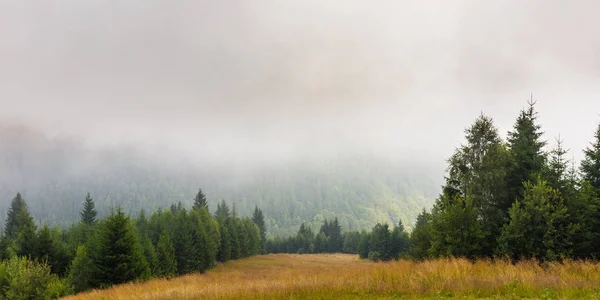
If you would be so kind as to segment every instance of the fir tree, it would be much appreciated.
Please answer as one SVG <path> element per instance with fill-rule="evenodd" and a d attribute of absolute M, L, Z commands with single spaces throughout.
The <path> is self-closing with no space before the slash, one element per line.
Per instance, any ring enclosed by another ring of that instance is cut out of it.
<path fill-rule="evenodd" d="M 581 170 L 582 178 L 590 183 L 595 190 L 600 196 L 600 125 L 599 123 L 594 136 L 595 140 L 592 142 L 590 146 L 584 149 L 584 158 L 581 162 Z"/>
<path fill-rule="evenodd" d="M 264 218 L 264 216 L 262 212 L 258 207 L 259 206 L 255 206 L 255 209 L 253 213 L 252 220 L 256 225 L 259 229 L 260 233 L 260 248 L 261 253 L 264 252 L 266 240 L 266 228 Z"/>
<path fill-rule="evenodd" d="M 95 209 L 95 207 L 93 199 L 90 195 L 90 193 L 88 193 L 85 199 L 84 205 L 82 211 L 80 212 L 81 218 L 81 222 L 88 225 L 92 225 L 96 223 L 97 212 Z"/>
<path fill-rule="evenodd" d="M 500 208 L 504 211 L 507 211 L 515 200 L 522 199 L 523 193 L 523 183 L 529 181 L 533 181 L 543 172 L 546 161 L 546 154 L 542 151 L 547 142 L 541 140 L 542 135 L 541 126 L 536 123 L 537 119 L 537 113 L 534 107 L 536 102 L 529 100 L 527 109 L 523 109 L 515 122 L 513 131 L 508 133 L 509 150 L 511 157 L 511 165 L 507 179 L 509 198 L 510 201 L 507 206 Z"/>
<path fill-rule="evenodd" d="M 217 205 L 217 209 L 215 213 L 215 217 L 217 220 L 221 220 L 229 218 L 231 216 L 229 208 L 224 199 Z"/>
<path fill-rule="evenodd" d="M 410 238 L 410 250 L 409 250 L 411 257 L 415 259 L 422 260 L 429 256 L 428 255 L 431 245 L 431 215 L 424 210 L 417 216 L 417 220 L 415 224 L 415 227 L 411 233 Z"/>
<path fill-rule="evenodd" d="M 559 136 L 556 140 L 556 144 L 550 153 L 546 177 L 549 185 L 553 188 L 557 190 L 564 196 L 568 193 L 568 182 L 567 173 L 568 165 L 569 161 L 565 159 L 565 155 L 569 150 L 563 148 L 563 141 Z"/>
<path fill-rule="evenodd" d="M 194 199 L 193 209 L 198 210 L 202 208 L 204 208 L 208 210 L 208 203 L 206 197 L 201 189 L 200 188 Z"/>
<path fill-rule="evenodd" d="M 95 267 L 97 271 L 94 277 L 100 286 L 107 286 L 126 282 L 142 278 L 147 278 L 151 275 L 148 263 L 145 258 L 143 250 L 139 240 L 129 218 L 119 208 L 116 212 L 109 216 L 105 219 L 99 232 L 97 256 L 95 258 Z"/>
<path fill-rule="evenodd" d="M 6 221 L 4 229 L 5 231 L 4 233 L 6 237 L 12 239 L 16 238 L 17 234 L 21 230 L 26 227 L 35 227 L 34 221 L 29 212 L 27 205 L 25 201 L 19 192 L 12 201 L 8 212 Z"/>

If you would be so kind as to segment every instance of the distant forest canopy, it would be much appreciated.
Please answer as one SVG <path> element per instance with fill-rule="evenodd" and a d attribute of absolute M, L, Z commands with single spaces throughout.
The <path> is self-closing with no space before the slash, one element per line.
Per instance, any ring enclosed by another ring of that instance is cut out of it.
<path fill-rule="evenodd" d="M 88 192 L 94 197 L 99 216 L 108 215 L 111 206 L 120 206 L 126 214 L 135 215 L 142 209 L 150 211 L 179 202 L 186 206 L 190 206 L 199 187 L 207 194 L 211 214 L 215 210 L 218 202 L 223 199 L 234 204 L 241 215 L 251 214 L 256 204 L 264 209 L 269 236 L 293 236 L 304 222 L 316 228 L 326 219 L 338 218 L 341 228 L 345 230 L 358 230 L 371 228 L 378 222 L 398 223 L 401 219 L 409 228 L 423 208 L 430 208 L 440 191 L 442 169 L 425 163 L 399 163 L 371 156 L 350 156 L 331 159 L 301 161 L 240 171 L 231 166 L 213 165 L 202 167 L 187 163 L 184 158 L 158 158 L 133 147 L 115 147 L 103 150 L 91 150 L 75 139 L 50 139 L 42 133 L 28 128 L 13 126 L 0 126 L 0 200 L 0 223 L 4 223 L 9 203 L 16 193 L 20 193 L 26 198 L 35 221 L 65 228 L 77 220 L 82 203 Z"/>

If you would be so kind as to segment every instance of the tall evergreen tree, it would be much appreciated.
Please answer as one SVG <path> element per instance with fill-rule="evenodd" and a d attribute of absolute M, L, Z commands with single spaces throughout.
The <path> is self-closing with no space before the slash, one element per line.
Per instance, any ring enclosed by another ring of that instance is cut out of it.
<path fill-rule="evenodd" d="M 431 247 L 431 215 L 424 210 L 417 216 L 417 220 L 415 224 L 415 227 L 411 233 L 410 238 L 410 254 L 412 258 L 420 260 L 425 259 L 428 255 L 429 251 Z"/>
<path fill-rule="evenodd" d="M 36 228 L 33 219 L 30 214 L 27 205 L 25 201 L 19 192 L 12 201 L 8 212 L 6 221 L 4 229 L 5 231 L 4 233 L 7 238 L 13 239 L 17 237 L 17 233 L 23 229 L 23 228 L 30 227 Z"/>
<path fill-rule="evenodd" d="M 217 209 L 215 213 L 215 218 L 218 220 L 226 219 L 230 217 L 231 217 L 230 210 L 224 199 L 222 199 L 222 201 L 217 205 Z"/>
<path fill-rule="evenodd" d="M 202 208 L 204 208 L 208 210 L 208 203 L 206 197 L 201 189 L 200 188 L 194 199 L 193 209 L 198 210 Z"/>
<path fill-rule="evenodd" d="M 402 221 L 400 220 L 397 226 L 395 226 L 391 234 L 391 253 L 393 258 L 397 259 L 401 257 L 405 257 L 408 253 L 410 246 L 410 239 L 409 235 L 405 230 Z"/>
<path fill-rule="evenodd" d="M 88 225 L 92 225 L 96 223 L 97 212 L 95 209 L 95 207 L 93 199 L 90 195 L 90 193 L 88 193 L 85 199 L 84 205 L 82 211 L 80 212 L 81 218 L 81 222 Z"/>
<path fill-rule="evenodd" d="M 97 254 L 94 258 L 96 271 L 95 277 L 99 286 L 105 286 L 122 283 L 142 278 L 147 278 L 151 275 L 148 263 L 145 258 L 143 250 L 135 230 L 130 219 L 118 208 L 114 213 L 105 219 L 99 232 Z"/>
<path fill-rule="evenodd" d="M 565 158 L 565 154 L 570 150 L 563 148 L 563 141 L 559 136 L 556 140 L 556 144 L 550 152 L 547 171 L 545 175 L 549 186 L 557 190 L 565 197 L 568 192 L 568 182 L 567 173 L 569 161 Z"/>
<path fill-rule="evenodd" d="M 266 241 L 266 228 L 264 218 L 264 216 L 262 212 L 258 207 L 259 206 L 255 206 L 255 207 L 252 218 L 253 221 L 259 229 L 260 233 L 260 246 L 261 252 L 264 252 Z"/>
<path fill-rule="evenodd" d="M 600 196 L 600 122 L 594 135 L 594 140 L 588 148 L 584 149 L 584 158 L 581 162 L 581 170 L 582 178 L 590 183 L 595 190 Z"/>
<path fill-rule="evenodd" d="M 537 113 L 535 110 L 535 102 L 531 99 L 528 103 L 528 108 L 521 110 L 512 130 L 508 134 L 509 149 L 511 157 L 511 164 L 507 178 L 509 202 L 502 210 L 506 212 L 515 200 L 522 199 L 524 190 L 523 183 L 529 181 L 535 181 L 538 175 L 543 173 L 546 162 L 546 154 L 542 151 L 547 142 L 541 140 L 543 133 L 539 124 L 537 124 Z"/>

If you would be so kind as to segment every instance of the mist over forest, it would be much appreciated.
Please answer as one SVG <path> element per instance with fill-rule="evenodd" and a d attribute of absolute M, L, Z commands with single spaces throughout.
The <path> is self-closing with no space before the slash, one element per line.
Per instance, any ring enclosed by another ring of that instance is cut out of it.
<path fill-rule="evenodd" d="M 579 161 L 582 150 L 591 140 L 599 109 L 594 99 L 600 99 L 600 33 L 594 13 L 599 7 L 595 1 L 581 1 L 576 5 L 560 1 L 506 1 L 490 3 L 469 0 L 370 3 L 355 1 L 287 1 L 283 3 L 260 1 L 251 3 L 205 1 L 170 4 L 163 1 L 126 2 L 97 0 L 39 4 L 32 1 L 3 1 L 0 5 L 0 38 L 1 210 L 5 210 L 16 191 L 24 194 L 37 221 L 66 225 L 75 219 L 87 191 L 97 198 L 100 212 L 106 214 L 111 206 L 122 206 L 131 214 L 180 201 L 189 205 L 198 188 L 206 190 L 212 209 L 222 197 L 246 215 L 256 204 L 265 210 L 270 234 L 293 234 L 302 222 L 313 222 L 316 227 L 323 217 L 338 215 L 345 229 L 368 228 L 380 221 L 414 223 L 417 213 L 431 205 L 440 192 L 446 161 L 463 139 L 464 128 L 481 113 L 493 116 L 503 138 L 532 92 L 549 147 L 559 134 L 571 160 Z"/>

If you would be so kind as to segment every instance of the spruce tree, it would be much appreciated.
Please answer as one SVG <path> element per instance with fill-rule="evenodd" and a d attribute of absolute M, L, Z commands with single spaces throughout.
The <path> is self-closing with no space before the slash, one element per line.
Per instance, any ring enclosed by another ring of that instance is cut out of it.
<path fill-rule="evenodd" d="M 428 257 L 431 246 L 431 215 L 424 210 L 417 216 L 417 220 L 415 224 L 415 227 L 411 233 L 410 238 L 410 248 L 409 252 L 411 257 L 418 260 L 422 260 Z"/>
<path fill-rule="evenodd" d="M 376 261 L 380 260 L 385 261 L 392 259 L 391 246 L 391 235 L 388 224 L 382 224 L 378 223 L 372 230 L 370 235 L 369 244 L 369 258 Z"/>
<path fill-rule="evenodd" d="M 395 226 L 391 234 L 391 249 L 392 257 L 396 259 L 403 257 L 407 255 L 410 247 L 410 239 L 408 234 L 405 230 L 402 221 L 400 220 L 397 226 Z"/>
<path fill-rule="evenodd" d="M 231 217 L 230 212 L 230 210 L 224 199 L 222 199 L 222 201 L 217 205 L 217 209 L 215 213 L 215 218 L 218 220 L 222 220 Z"/>
<path fill-rule="evenodd" d="M 553 188 L 558 190 L 564 197 L 568 192 L 568 184 L 567 171 L 569 162 L 564 156 L 569 150 L 563 148 L 563 141 L 559 136 L 556 140 L 556 144 L 550 152 L 547 171 L 545 175 L 549 185 Z"/>
<path fill-rule="evenodd" d="M 208 203 L 206 197 L 201 189 L 200 188 L 194 199 L 193 209 L 198 210 L 202 208 L 204 208 L 208 210 Z"/>
<path fill-rule="evenodd" d="M 584 149 L 584 158 L 581 162 L 581 170 L 582 178 L 590 183 L 595 190 L 600 196 L 600 122 L 594 135 L 594 140 L 588 148 Z"/>
<path fill-rule="evenodd" d="M 528 103 L 528 108 L 521 110 L 513 128 L 508 134 L 509 149 L 511 158 L 511 164 L 507 179 L 509 203 L 500 209 L 506 212 L 515 200 L 522 199 L 524 187 L 523 186 L 524 182 L 536 180 L 537 176 L 543 173 L 546 162 L 546 154 L 542 151 L 547 142 L 541 140 L 543 133 L 539 124 L 537 124 L 537 113 L 535 110 L 535 102 L 531 99 Z"/>
<path fill-rule="evenodd" d="M 92 225 L 96 223 L 97 212 L 95 209 L 95 207 L 93 199 L 90 195 L 90 193 L 88 193 L 85 199 L 85 200 L 82 211 L 80 212 L 81 218 L 81 222 L 88 225 Z"/>
<path fill-rule="evenodd" d="M 4 233 L 7 238 L 13 239 L 17 237 L 17 233 L 24 228 L 29 227 L 35 227 L 34 221 L 29 212 L 27 205 L 25 201 L 22 197 L 20 193 L 16 193 L 18 194 L 12 199 L 11 205 L 7 214 L 7 217 L 4 229 L 5 231 Z"/>
<path fill-rule="evenodd" d="M 159 238 L 157 246 L 157 262 L 158 260 L 157 276 L 161 276 L 170 277 L 174 276 L 177 272 L 177 261 L 175 257 L 175 250 L 172 242 L 167 232 L 163 231 Z"/>
<path fill-rule="evenodd" d="M 263 253 L 265 249 L 266 239 L 266 228 L 264 218 L 264 216 L 262 212 L 258 207 L 259 206 L 255 206 L 255 209 L 253 213 L 252 220 L 256 225 L 259 229 L 260 233 L 260 249 L 261 253 Z"/>
<path fill-rule="evenodd" d="M 150 276 L 150 270 L 138 237 L 130 219 L 119 208 L 105 219 L 99 232 L 97 243 L 97 254 L 94 259 L 96 271 L 95 278 L 100 286 L 106 286 L 123 283 L 138 279 L 147 278 Z"/>

